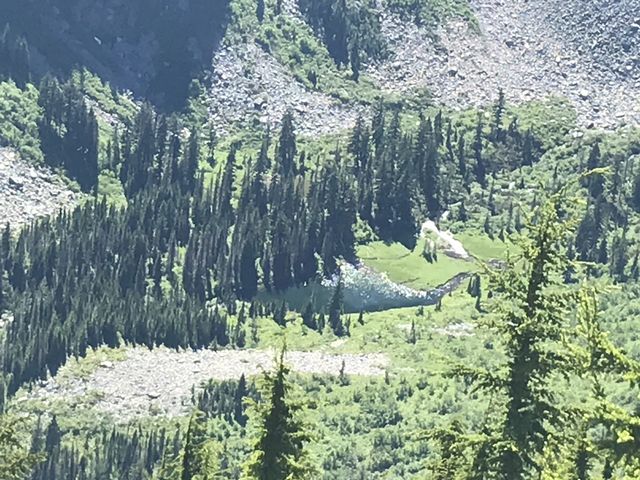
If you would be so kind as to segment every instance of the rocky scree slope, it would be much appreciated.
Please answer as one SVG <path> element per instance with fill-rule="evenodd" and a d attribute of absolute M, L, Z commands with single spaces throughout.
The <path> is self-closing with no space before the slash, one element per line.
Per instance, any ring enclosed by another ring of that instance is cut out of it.
<path fill-rule="evenodd" d="M 380 0 L 378 11 L 389 54 L 385 60 L 368 66 L 364 75 L 384 91 L 410 96 L 428 89 L 438 102 L 455 109 L 489 105 L 495 101 L 499 89 L 503 87 L 508 101 L 520 103 L 555 95 L 568 98 L 576 108 L 580 127 L 614 128 L 623 124 L 640 125 L 640 0 L 469 0 L 476 22 L 469 22 L 460 18 L 452 19 L 434 30 L 432 26 L 420 26 L 410 19 L 393 12 L 385 0 Z M 309 89 L 270 53 L 261 48 L 250 35 L 245 43 L 230 43 L 215 53 L 208 105 L 214 124 L 223 130 L 234 124 L 275 126 L 287 108 L 296 112 L 301 133 L 311 135 L 335 132 L 351 127 L 358 114 L 367 113 L 367 109 L 353 104 L 346 105 L 327 95 Z M 295 0 L 286 0 L 283 10 L 288 19 L 307 29 Z"/>
<path fill-rule="evenodd" d="M 79 200 L 79 195 L 70 190 L 59 177 L 48 169 L 37 167 L 20 159 L 16 152 L 7 148 L 0 148 L 0 227 L 8 223 L 12 228 L 27 223 L 36 218 L 54 213 L 60 209 L 72 206 Z"/>
<path fill-rule="evenodd" d="M 253 42 L 226 47 L 217 52 L 214 58 L 212 79 L 207 102 L 212 123 L 223 133 L 235 125 L 258 125 L 275 127 L 288 109 L 295 114 L 297 131 L 303 135 L 318 135 L 329 134 L 353 126 L 359 113 L 363 111 L 362 107 L 344 105 L 327 95 L 317 91 L 312 91 L 295 79 L 291 73 L 272 56 Z"/>
<path fill-rule="evenodd" d="M 368 72 L 383 90 L 408 93 L 417 88 L 428 88 L 440 102 L 457 109 L 486 105 L 496 100 L 498 89 L 503 88 L 508 100 L 519 103 L 553 95 L 566 96 L 575 105 L 581 126 L 611 128 L 623 124 L 640 124 L 640 0 L 470 0 L 480 31 L 463 20 L 455 20 L 440 28 L 435 39 L 430 31 L 405 20 L 386 10 L 382 10 L 383 27 L 391 53 L 389 59 L 379 65 L 371 65 Z"/>

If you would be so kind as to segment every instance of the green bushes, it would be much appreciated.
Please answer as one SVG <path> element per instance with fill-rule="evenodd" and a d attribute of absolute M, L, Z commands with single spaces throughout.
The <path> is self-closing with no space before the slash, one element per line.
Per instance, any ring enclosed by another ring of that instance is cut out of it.
<path fill-rule="evenodd" d="M 1 82 L 0 87 L 0 146 L 9 146 L 15 148 L 23 158 L 31 161 L 42 162 L 44 158 L 41 150 L 38 129 L 38 122 L 42 115 L 41 109 L 38 105 L 38 90 L 32 85 L 27 85 L 23 91 L 12 82 Z"/>

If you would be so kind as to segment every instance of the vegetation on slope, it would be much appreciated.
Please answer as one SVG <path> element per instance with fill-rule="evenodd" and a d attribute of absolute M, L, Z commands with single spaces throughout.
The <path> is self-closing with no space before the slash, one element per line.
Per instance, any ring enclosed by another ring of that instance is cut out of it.
<path fill-rule="evenodd" d="M 640 136 L 635 129 L 586 136 L 575 130 L 575 113 L 556 97 L 516 107 L 506 105 L 502 94 L 495 106 L 453 114 L 425 106 L 405 112 L 392 102 L 373 102 L 378 93 L 359 71 L 360 63 L 385 56 L 375 4 L 339 1 L 299 2 L 302 20 L 282 15 L 283 2 L 233 2 L 227 42 L 254 41 L 289 67 L 300 82 L 341 99 L 374 104 L 372 118 L 361 118 L 346 136 L 300 141 L 293 114 L 284 115 L 280 132 L 247 132 L 219 141 L 208 127 L 196 82 L 185 115 L 164 115 L 117 93 L 88 71 L 73 72 L 66 82 L 47 77 L 36 90 L 24 68 L 24 41 L 12 33 L 1 36 L 0 53 L 13 59 L 0 75 L 16 80 L 0 83 L 0 139 L 26 156 L 62 168 L 97 198 L 73 211 L 32 225 L 13 235 L 7 227 L 0 240 L 0 312 L 12 313 L 3 327 L 2 405 L 16 413 L 33 412 L 31 453 L 48 457 L 33 469 L 32 478 L 134 479 L 237 478 L 261 478 L 470 478 L 607 478 L 636 478 L 638 465 L 637 344 L 640 219 Z M 244 377 L 235 382 L 211 382 L 192 395 L 195 412 L 189 419 L 146 418 L 127 427 L 111 428 L 119 420 L 98 409 L 95 394 L 69 400 L 28 400 L 30 384 L 55 374 L 63 363 L 106 345 L 113 348 L 77 361 L 77 375 L 90 376 L 98 361 L 117 361 L 128 344 L 180 349 L 278 347 L 285 339 L 291 348 L 388 354 L 392 364 L 383 378 L 286 374 L 283 364 L 262 391 Z M 343 261 L 367 264 L 399 283 L 424 290 L 464 272 L 474 273 L 464 288 L 446 295 L 435 307 L 345 315 L 340 276 L 327 304 L 308 303 L 294 313 L 283 299 L 288 291 L 336 274 Z M 475 259 L 500 260 L 487 275 L 480 264 L 447 257 L 418 236 L 421 223 L 429 217 L 453 232 Z M 389 2 L 391 9 L 432 26 L 454 15 L 470 18 L 465 2 Z M 7 446 L 20 474 L 38 459 L 21 447 L 26 443 L 3 425 L 0 448 Z M 150 88 L 157 94 L 183 63 L 173 61 Z M 621 288 L 606 292 L 599 307 L 588 285 L 613 283 Z M 192 64 L 178 72 L 181 87 L 196 74 Z M 593 173 L 567 185 L 567 180 L 586 170 Z M 572 201 L 561 204 L 556 194 L 563 189 Z M 175 56 L 182 39 L 161 55 Z M 178 105 L 183 90 L 167 104 Z M 247 397 L 260 407 L 246 409 Z"/>

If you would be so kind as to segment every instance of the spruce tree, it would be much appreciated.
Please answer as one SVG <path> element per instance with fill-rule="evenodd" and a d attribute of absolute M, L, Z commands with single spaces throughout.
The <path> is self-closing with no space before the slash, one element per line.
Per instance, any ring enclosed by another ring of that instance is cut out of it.
<path fill-rule="evenodd" d="M 357 37 L 351 45 L 350 54 L 350 63 L 352 72 L 352 76 L 353 80 L 357 82 L 360 76 L 361 62 L 361 56 L 359 42 Z"/>
<path fill-rule="evenodd" d="M 261 24 L 264 20 L 265 10 L 265 0 L 257 0 L 256 15 L 258 19 L 258 20 Z"/>
<path fill-rule="evenodd" d="M 495 141 L 500 142 L 503 140 L 503 130 L 502 126 L 505 109 L 505 97 L 504 92 L 502 88 L 500 88 L 498 94 L 498 99 L 495 108 L 494 113 L 493 138 Z"/>
<path fill-rule="evenodd" d="M 631 205 L 636 212 L 640 213 L 640 172 L 635 177 L 633 184 L 633 188 L 631 197 L 630 201 Z"/>
<path fill-rule="evenodd" d="M 284 348 L 278 357 L 274 373 L 265 373 L 260 403 L 252 403 L 249 423 L 254 433 L 251 442 L 252 452 L 244 467 L 244 478 L 252 480 L 304 480 L 315 477 L 317 472 L 310 459 L 306 447 L 311 438 L 305 425 L 301 420 L 302 406 L 290 398 L 291 388 L 288 379 L 289 370 L 284 363 Z"/>
<path fill-rule="evenodd" d="M 291 111 L 287 111 L 282 118 L 280 135 L 279 138 L 277 153 L 278 166 L 281 172 L 286 175 L 295 171 L 295 162 L 297 151 L 296 142 L 296 138 L 293 121 L 293 115 Z"/>
<path fill-rule="evenodd" d="M 212 451 L 209 438 L 206 429 L 206 417 L 202 411 L 196 410 L 192 415 L 190 419 L 186 435 L 184 448 L 182 456 L 182 464 L 180 480 L 206 480 L 215 478 L 216 470 L 211 457 Z"/>
<path fill-rule="evenodd" d="M 338 280 L 328 307 L 329 325 L 336 336 L 340 337 L 345 335 L 345 328 L 341 317 L 343 308 L 343 284 L 341 276 Z"/>
<path fill-rule="evenodd" d="M 483 129 L 482 114 L 479 112 L 475 133 L 475 137 L 473 146 L 475 157 L 475 174 L 477 182 L 484 188 L 486 187 L 486 167 L 483 155 Z"/>
<path fill-rule="evenodd" d="M 604 179 L 601 173 L 594 173 L 586 177 L 587 186 L 591 198 L 598 200 L 604 191 Z M 601 155 L 599 142 L 596 142 L 593 146 L 590 152 L 587 165 L 587 171 L 591 172 L 601 167 Z"/>
<path fill-rule="evenodd" d="M 545 452 L 557 433 L 564 430 L 566 418 L 558 408 L 557 392 L 553 383 L 555 375 L 569 374 L 565 341 L 571 329 L 571 313 L 578 305 L 578 291 L 573 287 L 563 285 L 563 275 L 570 262 L 566 251 L 573 224 L 561 215 L 564 193 L 555 195 L 536 212 L 537 221 L 529 226 L 527 237 L 521 239 L 522 254 L 508 259 L 507 264 L 503 270 L 488 270 L 492 299 L 489 306 L 496 317 L 487 319 L 488 325 L 505 346 L 506 362 L 500 370 L 490 372 L 474 370 L 462 365 L 458 370 L 459 374 L 476 380 L 480 389 L 502 400 L 492 402 L 485 426 L 481 432 L 460 439 L 473 453 L 465 478 L 488 478 L 505 480 L 537 478 Z"/>

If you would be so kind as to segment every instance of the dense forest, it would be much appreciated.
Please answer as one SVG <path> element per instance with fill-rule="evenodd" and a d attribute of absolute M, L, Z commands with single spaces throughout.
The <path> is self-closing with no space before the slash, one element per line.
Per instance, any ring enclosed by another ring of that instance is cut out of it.
<path fill-rule="evenodd" d="M 292 2 L 184 2 L 78 2 L 9 2 L 0 41 L 0 147 L 17 152 L 20 160 L 53 171 L 82 196 L 77 205 L 21 226 L 6 224 L 0 235 L 0 477 L 15 480 L 381 479 L 385 478 L 472 479 L 630 479 L 640 477 L 639 363 L 640 147 L 638 128 L 584 134 L 578 128 L 569 103 L 556 98 L 512 106 L 500 88 L 489 106 L 456 111 L 442 107 L 421 94 L 409 100 L 379 92 L 371 99 L 366 66 L 386 59 L 388 51 L 378 2 L 335 0 L 295 1 L 299 22 L 317 39 L 347 86 L 362 94 L 353 124 L 331 135 L 314 137 L 298 133 L 306 112 L 287 108 L 276 122 L 229 130 L 209 122 L 206 89 L 212 47 L 248 33 L 240 25 L 285 23 Z M 258 368 L 259 374 L 214 375 L 204 384 L 193 384 L 176 417 L 153 411 L 161 392 L 144 392 L 146 415 L 100 409 L 109 394 L 76 387 L 135 352 L 164 351 L 175 352 L 269 352 L 274 368 Z M 344 296 L 354 289 L 353 271 L 393 284 L 393 291 L 428 299 L 412 307 L 347 311 Z M 468 16 L 467 4 L 389 1 L 389 11 L 418 26 L 435 27 L 448 15 Z M 299 369 L 291 359 L 300 351 L 321 352 L 319 363 L 341 358 L 340 371 Z M 375 373 L 350 373 L 348 361 L 382 354 L 387 362 Z M 456 235 L 465 258 L 441 242 Z M 77 395 L 53 397 L 71 381 Z M 317 89 L 317 72 L 303 80 Z"/>

